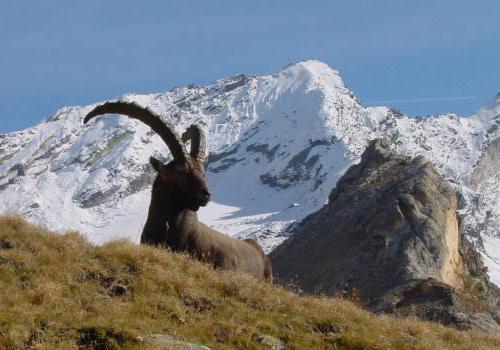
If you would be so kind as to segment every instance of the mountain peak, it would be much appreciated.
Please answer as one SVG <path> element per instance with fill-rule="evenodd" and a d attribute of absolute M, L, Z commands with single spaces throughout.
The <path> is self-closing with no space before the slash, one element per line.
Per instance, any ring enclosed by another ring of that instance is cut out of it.
<path fill-rule="evenodd" d="M 286 69 L 290 67 L 300 67 L 311 70 L 318 69 L 325 69 L 333 71 L 338 74 L 338 72 L 333 69 L 325 63 L 319 60 L 313 59 L 308 59 L 306 60 L 300 60 L 289 64 L 283 69 Z"/>
<path fill-rule="evenodd" d="M 335 70 L 322 61 L 312 59 L 310 60 L 303 60 L 292 63 L 283 68 L 279 73 L 279 75 L 292 76 L 297 79 L 303 79 L 307 81 L 322 81 L 333 87 L 346 87 L 338 71 Z"/>

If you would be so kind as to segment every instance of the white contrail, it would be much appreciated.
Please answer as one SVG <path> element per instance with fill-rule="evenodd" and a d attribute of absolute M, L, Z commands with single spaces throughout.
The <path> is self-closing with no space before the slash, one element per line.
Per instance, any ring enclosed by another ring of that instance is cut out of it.
<path fill-rule="evenodd" d="M 480 98 L 480 96 L 453 96 L 451 97 L 426 97 L 422 98 L 402 99 L 384 100 L 372 101 L 364 102 L 367 104 L 392 103 L 399 102 L 414 102 L 443 101 L 464 100 L 468 100 L 473 99 Z"/>

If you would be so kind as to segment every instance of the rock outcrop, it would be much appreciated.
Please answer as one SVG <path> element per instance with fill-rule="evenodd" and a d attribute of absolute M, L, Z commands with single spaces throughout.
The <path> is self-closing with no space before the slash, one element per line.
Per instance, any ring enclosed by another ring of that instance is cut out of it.
<path fill-rule="evenodd" d="M 295 228 L 293 236 L 273 251 L 271 255 L 275 274 L 278 279 L 293 283 L 306 292 L 333 294 L 356 294 L 369 309 L 374 311 L 417 316 L 423 319 L 436 321 L 462 329 L 479 329 L 500 335 L 500 328 L 494 308 L 497 302 L 496 289 L 488 280 L 486 270 L 479 256 L 464 236 L 457 212 L 457 197 L 449 184 L 437 173 L 432 164 L 421 157 L 413 158 L 397 154 L 384 139 L 371 142 L 363 154 L 360 163 L 351 167 L 339 181 L 329 197 L 329 203 L 317 212 L 310 215 Z"/>

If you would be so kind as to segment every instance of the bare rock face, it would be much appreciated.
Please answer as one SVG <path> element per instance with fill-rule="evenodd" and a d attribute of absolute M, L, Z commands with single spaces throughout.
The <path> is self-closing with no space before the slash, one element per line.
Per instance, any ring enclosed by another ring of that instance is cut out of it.
<path fill-rule="evenodd" d="M 310 293 L 318 292 L 330 294 L 357 294 L 370 310 L 406 315 L 415 315 L 421 318 L 455 326 L 461 329 L 479 329 L 500 335 L 500 326 L 493 308 L 497 301 L 495 287 L 488 281 L 485 268 L 479 256 L 465 238 L 456 211 L 458 199 L 450 186 L 423 157 L 412 158 L 395 153 L 384 140 L 374 140 L 366 149 L 359 164 L 352 166 L 340 180 L 330 195 L 328 204 L 302 221 L 296 228 L 293 236 L 273 251 L 271 255 L 275 275 L 280 280 L 294 283 L 303 290 Z"/>

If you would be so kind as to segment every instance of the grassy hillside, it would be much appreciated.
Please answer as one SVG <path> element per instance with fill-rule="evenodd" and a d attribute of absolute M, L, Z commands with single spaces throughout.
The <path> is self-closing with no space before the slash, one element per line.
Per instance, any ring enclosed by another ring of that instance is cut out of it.
<path fill-rule="evenodd" d="M 90 347 L 105 349 L 124 348 L 153 349 L 162 347 L 149 335 L 164 334 L 217 349 L 253 349 L 266 348 L 259 336 L 266 335 L 278 338 L 291 349 L 500 349 L 500 340 L 483 334 L 461 332 L 438 325 L 413 320 L 374 316 L 346 300 L 300 296 L 278 287 L 258 282 L 247 276 L 230 272 L 218 272 L 181 254 L 175 254 L 163 249 L 140 246 L 125 242 L 116 242 L 100 247 L 92 246 L 75 233 L 55 235 L 15 217 L 0 217 L 0 349 L 36 348 L 44 349 Z"/>

